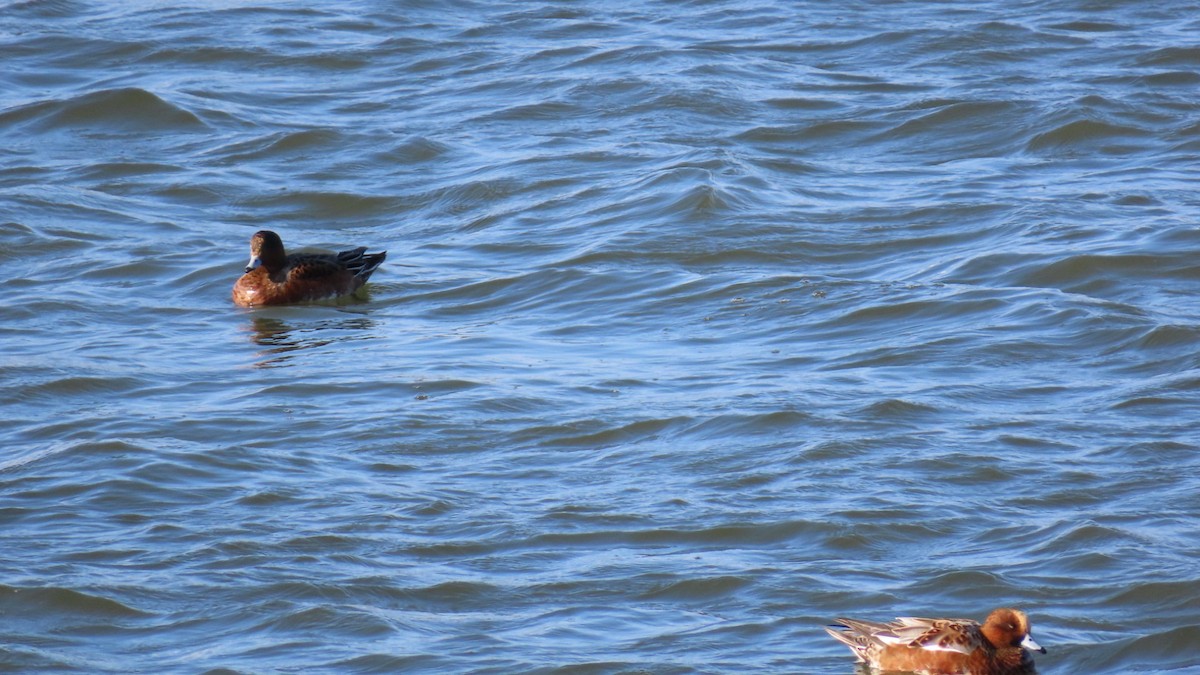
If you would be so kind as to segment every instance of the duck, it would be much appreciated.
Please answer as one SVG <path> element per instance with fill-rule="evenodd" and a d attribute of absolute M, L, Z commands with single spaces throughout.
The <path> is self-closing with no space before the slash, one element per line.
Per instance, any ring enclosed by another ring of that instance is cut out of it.
<path fill-rule="evenodd" d="M 824 628 L 832 637 L 848 646 L 858 660 L 877 670 L 890 671 L 909 671 L 927 675 L 1028 675 L 1035 673 L 1032 652 L 1047 653 L 1032 639 L 1028 617 L 1023 611 L 1011 608 L 999 608 L 992 611 L 982 623 L 969 619 L 940 619 L 901 617 L 886 623 L 840 618 L 837 624 Z"/>
<path fill-rule="evenodd" d="M 250 260 L 243 275 L 237 280 L 232 289 L 232 302 L 243 307 L 295 304 L 350 296 L 357 292 L 386 258 L 386 251 L 368 254 L 366 246 L 335 253 L 304 253 L 286 254 L 282 239 L 274 231 L 260 230 L 250 238 Z"/>

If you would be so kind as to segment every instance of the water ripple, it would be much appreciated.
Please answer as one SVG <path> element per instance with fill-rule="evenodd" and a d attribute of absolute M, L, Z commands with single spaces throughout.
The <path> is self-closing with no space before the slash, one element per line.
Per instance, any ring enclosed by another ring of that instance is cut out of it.
<path fill-rule="evenodd" d="M 215 7 L 105 7 L 66 1 L 9 3 L 1 14 L 0 258 L 3 262 L 0 495 L 3 669 L 242 672 L 295 669 L 438 672 L 849 672 L 853 659 L 819 628 L 838 615 L 877 618 L 931 612 L 977 617 L 997 603 L 1026 607 L 1051 653 L 1038 659 L 1042 673 L 1186 670 L 1195 612 L 1197 323 L 1193 160 L 1197 146 L 1195 17 L 1163 3 L 1080 7 L 1033 1 L 1017 15 L 988 5 L 806 6 L 714 0 L 683 5 L 519 3 Z M 383 247 L 390 255 L 362 298 L 328 305 L 240 311 L 228 301 L 252 231 L 273 228 L 294 248 Z"/>

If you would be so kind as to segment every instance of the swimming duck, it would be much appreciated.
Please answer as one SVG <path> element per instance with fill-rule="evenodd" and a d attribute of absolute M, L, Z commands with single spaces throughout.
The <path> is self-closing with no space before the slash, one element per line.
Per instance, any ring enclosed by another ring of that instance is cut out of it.
<path fill-rule="evenodd" d="M 970 619 L 936 619 L 901 617 L 892 622 L 884 623 L 838 618 L 839 624 L 825 628 L 829 634 L 850 648 L 858 660 L 876 669 L 888 671 L 911 671 L 927 675 L 1027 675 L 1035 672 L 1031 651 L 1046 653 L 1031 637 L 1029 620 L 1024 612 L 1009 608 L 1000 608 L 991 612 L 982 624 Z"/>
<path fill-rule="evenodd" d="M 233 302 L 243 307 L 300 303 L 351 295 L 361 288 L 386 257 L 386 251 L 366 254 L 366 246 L 333 254 L 309 253 L 286 254 L 281 238 L 273 231 L 261 230 L 250 238 L 250 262 L 232 289 Z"/>

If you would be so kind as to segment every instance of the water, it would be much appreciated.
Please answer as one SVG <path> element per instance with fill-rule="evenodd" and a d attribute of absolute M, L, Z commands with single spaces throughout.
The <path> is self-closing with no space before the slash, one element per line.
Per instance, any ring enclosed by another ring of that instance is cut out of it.
<path fill-rule="evenodd" d="M 0 667 L 19 672 L 855 673 L 850 654 L 820 629 L 835 617 L 974 616 L 1008 604 L 1030 612 L 1042 674 L 1200 672 L 1200 427 L 1200 272 L 1196 156 L 1200 148 L 1200 5 L 1174 2 L 870 3 L 697 2 L 279 3 L 85 3 L 62 0 L 0 6 L 0 345 Z M 291 247 L 388 249 L 364 302 L 244 311 L 229 302 L 252 232 L 275 229 Z"/>

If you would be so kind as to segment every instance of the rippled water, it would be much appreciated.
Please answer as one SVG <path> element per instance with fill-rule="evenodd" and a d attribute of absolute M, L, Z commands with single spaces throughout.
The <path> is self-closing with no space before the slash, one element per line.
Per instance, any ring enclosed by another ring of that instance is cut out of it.
<path fill-rule="evenodd" d="M 868 3 L 700 2 L 216 3 L 96 3 L 53 0 L 0 4 L 0 345 L 0 670 L 97 672 L 855 673 L 851 655 L 820 629 L 836 616 L 983 615 L 995 605 L 1021 606 L 1032 616 L 1042 674 L 1196 672 L 1200 667 L 1200 342 L 1197 154 L 1200 148 L 1200 5 L 1174 2 Z M 246 311 L 229 302 L 252 231 L 273 228 L 295 247 L 388 249 L 365 302 Z"/>

